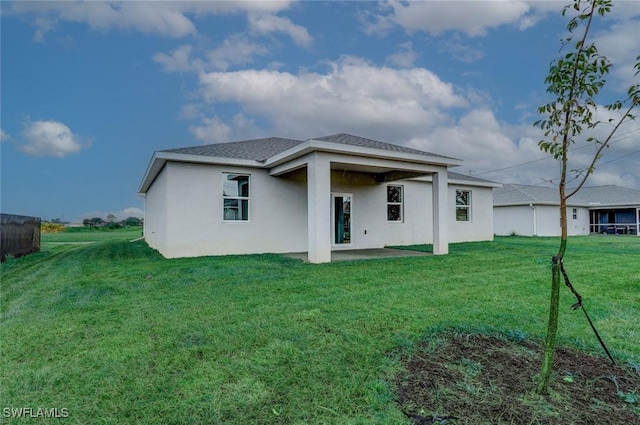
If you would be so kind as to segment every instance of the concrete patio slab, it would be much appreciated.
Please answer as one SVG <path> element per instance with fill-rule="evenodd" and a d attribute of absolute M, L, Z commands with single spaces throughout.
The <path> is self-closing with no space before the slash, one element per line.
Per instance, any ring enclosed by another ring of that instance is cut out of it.
<path fill-rule="evenodd" d="M 380 249 L 365 249 L 331 251 L 331 262 L 340 261 L 361 260 L 385 258 L 414 257 L 421 257 L 434 255 L 432 253 L 388 248 L 384 248 Z M 298 259 L 308 263 L 308 252 L 299 252 L 297 253 L 292 253 L 282 254 L 288 257 Z"/>

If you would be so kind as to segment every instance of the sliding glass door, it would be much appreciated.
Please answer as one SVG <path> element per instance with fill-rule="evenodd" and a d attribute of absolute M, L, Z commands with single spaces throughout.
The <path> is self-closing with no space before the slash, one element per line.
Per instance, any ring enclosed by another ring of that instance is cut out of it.
<path fill-rule="evenodd" d="M 347 245 L 352 243 L 352 219 L 351 215 L 352 211 L 352 206 L 353 194 L 345 193 L 332 193 L 332 241 L 333 245 Z"/>

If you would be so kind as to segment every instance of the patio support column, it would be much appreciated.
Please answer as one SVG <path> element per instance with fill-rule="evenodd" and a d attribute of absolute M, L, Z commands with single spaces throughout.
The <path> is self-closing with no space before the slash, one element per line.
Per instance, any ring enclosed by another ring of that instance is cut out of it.
<path fill-rule="evenodd" d="M 331 197 L 330 174 L 330 163 L 327 157 L 320 153 L 316 152 L 311 154 L 307 163 L 307 199 L 308 203 L 307 207 L 308 213 L 308 259 L 310 263 L 323 263 L 331 261 L 331 226 L 330 222 L 331 218 L 330 201 Z"/>
<path fill-rule="evenodd" d="M 443 255 L 448 254 L 448 191 L 448 184 L 447 169 L 436 172 L 432 175 L 432 194 L 433 216 L 433 251 L 434 255 Z"/>

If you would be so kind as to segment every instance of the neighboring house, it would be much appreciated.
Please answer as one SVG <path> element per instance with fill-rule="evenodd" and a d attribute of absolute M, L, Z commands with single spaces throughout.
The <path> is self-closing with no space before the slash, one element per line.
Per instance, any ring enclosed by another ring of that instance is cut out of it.
<path fill-rule="evenodd" d="M 154 152 L 138 192 L 145 197 L 144 233 L 146 241 L 167 258 L 235 254 L 307 252 L 310 263 L 331 262 L 331 250 L 379 248 L 386 246 L 433 243 L 433 254 L 448 254 L 448 242 L 487 240 L 493 239 L 493 188 L 500 185 L 484 180 L 448 172 L 448 168 L 462 164 L 461 160 L 346 134 L 338 134 L 304 141 L 278 138 L 269 138 L 166 150 Z"/>
<path fill-rule="evenodd" d="M 592 233 L 625 234 L 640 235 L 640 191 L 618 186 L 599 186 L 597 187 L 585 187 L 567 200 L 568 235 L 586 235 Z M 550 188 L 521 185 L 506 184 L 494 191 L 494 228 L 497 235 L 516 234 L 526 236 L 559 236 L 561 232 L 560 226 L 559 197 L 557 188 Z"/>

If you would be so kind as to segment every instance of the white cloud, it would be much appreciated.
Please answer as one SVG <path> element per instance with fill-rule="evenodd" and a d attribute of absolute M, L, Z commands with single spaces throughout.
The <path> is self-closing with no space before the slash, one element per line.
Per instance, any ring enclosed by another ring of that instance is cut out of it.
<path fill-rule="evenodd" d="M 41 41 L 46 33 L 54 29 L 56 22 L 63 21 L 87 24 L 91 29 L 105 31 L 114 28 L 122 30 L 134 29 L 144 33 L 153 33 L 170 37 L 183 37 L 196 32 L 195 26 L 183 13 L 184 6 L 174 2 L 107 2 L 82 1 L 78 2 L 20 2 L 12 3 L 9 13 L 16 14 L 36 15 L 32 24 L 37 28 L 36 39 Z"/>
<path fill-rule="evenodd" d="M 7 133 L 4 130 L 0 129 L 0 142 L 4 142 L 7 141 L 11 139 L 11 136 Z"/>
<path fill-rule="evenodd" d="M 253 42 L 241 35 L 233 35 L 223 41 L 219 47 L 203 52 L 203 58 L 195 57 L 194 52 L 194 47 L 190 45 L 182 45 L 172 51 L 168 54 L 164 53 L 158 53 L 153 57 L 154 61 L 158 63 L 168 72 L 182 72 L 216 70 L 226 71 L 229 67 L 246 65 L 253 62 L 255 56 L 268 54 L 269 50 L 264 46 Z"/>
<path fill-rule="evenodd" d="M 151 33 L 176 38 L 196 34 L 196 26 L 189 16 L 195 17 L 246 12 L 275 13 L 289 8 L 292 1 L 212 1 L 208 2 L 198 1 L 156 1 L 152 2 L 140 1 L 107 1 L 39 2 L 24 1 L 9 3 L 6 8 L 3 4 L 3 13 L 9 14 L 34 16 L 32 24 L 36 29 L 35 40 L 42 41 L 46 33 L 54 30 L 60 21 L 83 23 L 95 30 L 107 31 L 112 29 L 127 30 L 135 30 L 145 33 Z M 298 31 L 297 26 L 292 23 L 289 31 Z"/>
<path fill-rule="evenodd" d="M 408 41 L 399 45 L 399 49 L 397 53 L 387 56 L 387 62 L 388 62 L 402 68 L 409 68 L 413 67 L 415 62 L 418 58 L 418 54 L 413 49 L 412 42 Z"/>
<path fill-rule="evenodd" d="M 273 70 L 246 70 L 231 72 L 215 72 L 199 74 L 203 97 L 210 102 L 234 102 L 239 104 L 245 113 L 257 115 L 268 119 L 276 130 L 308 137 L 310 133 L 322 133 L 336 130 L 351 131 L 361 135 L 363 130 L 370 134 L 375 129 L 385 134 L 399 128 L 404 134 L 423 130 L 448 119 L 443 110 L 467 106 L 467 101 L 449 84 L 427 69 L 420 68 L 405 70 L 398 70 L 385 67 L 378 68 L 358 58 L 344 57 L 338 61 L 329 63 L 330 69 L 326 74 L 307 72 L 301 72 L 297 75 Z"/>
<path fill-rule="evenodd" d="M 180 115 L 183 118 L 189 120 L 198 118 L 202 116 L 199 105 L 192 103 L 188 103 L 183 106 Z"/>
<path fill-rule="evenodd" d="M 193 47 L 189 45 L 182 45 L 175 49 L 170 54 L 158 53 L 153 57 L 154 61 L 162 65 L 165 70 L 171 72 L 186 72 L 195 70 L 195 65 L 191 63 L 191 54 L 193 50 Z"/>
<path fill-rule="evenodd" d="M 55 18 L 47 17 L 36 17 L 32 23 L 32 26 L 37 29 L 34 35 L 34 41 L 39 42 L 43 42 L 47 33 L 55 29 L 57 25 L 57 21 Z"/>
<path fill-rule="evenodd" d="M 463 91 L 444 81 L 427 69 L 419 68 L 401 70 L 375 66 L 354 57 L 346 57 L 331 63 L 325 73 L 300 72 L 296 74 L 271 70 L 254 70 L 202 73 L 200 79 L 204 99 L 211 102 L 229 102 L 238 106 L 246 117 L 267 123 L 260 134 L 271 134 L 283 137 L 306 138 L 340 132 L 346 132 L 463 159 L 464 165 L 459 172 L 471 170 L 485 178 L 497 181 L 539 184 L 547 180 L 557 181 L 559 174 L 558 164 L 539 149 L 538 142 L 543 136 L 541 131 L 528 124 L 512 125 L 498 120 L 486 96 L 471 89 Z M 615 181 L 607 173 L 618 176 L 618 181 L 632 187 L 640 182 L 633 168 L 633 157 L 606 165 L 608 161 L 637 151 L 636 137 L 640 123 L 632 122 L 621 129 L 615 144 L 605 153 L 589 184 L 602 184 Z M 198 138 L 209 143 L 241 139 L 241 126 L 234 121 L 227 123 L 215 117 L 203 121 Z M 572 152 L 571 168 L 584 168 L 592 157 L 593 147 Z M 599 107 L 594 118 L 604 121 L 616 115 Z M 601 138 L 606 131 L 606 123 L 596 135 Z M 616 166 L 616 172 L 611 172 L 610 166 Z"/>
<path fill-rule="evenodd" d="M 506 24 L 516 24 L 522 20 L 530 10 L 529 4 L 525 1 L 470 1 L 464 2 L 464 12 L 461 14 L 461 3 L 456 1 L 435 1 L 403 2 L 394 0 L 383 4 L 381 12 L 365 29 L 369 32 L 384 32 L 394 25 L 399 25 L 409 32 L 416 32 L 421 31 L 436 35 L 451 30 L 464 32 L 469 36 L 480 36 L 485 35 L 487 30 Z"/>
<path fill-rule="evenodd" d="M 312 38 L 305 27 L 295 24 L 289 19 L 285 17 L 278 16 L 271 14 L 249 14 L 249 26 L 251 31 L 260 34 L 267 34 L 275 32 L 281 32 L 289 35 L 294 42 L 299 46 L 304 47 L 310 46 L 312 42 Z"/>
<path fill-rule="evenodd" d="M 599 52 L 607 57 L 613 63 L 612 74 L 615 77 L 618 88 L 626 92 L 629 85 L 640 83 L 640 78 L 634 75 L 636 71 L 634 68 L 636 62 L 636 58 L 640 53 L 640 44 L 636 36 L 637 30 L 640 26 L 640 18 L 634 19 L 626 19 L 613 25 L 606 31 L 601 32 L 594 37 L 593 41 L 599 49 Z"/>
<path fill-rule="evenodd" d="M 245 37 L 240 35 L 234 35 L 224 40 L 221 46 L 206 53 L 206 57 L 215 70 L 216 69 L 225 71 L 232 66 L 245 65 L 253 62 L 254 56 L 267 54 L 269 51 L 265 46 L 252 42 Z"/>
<path fill-rule="evenodd" d="M 230 141 L 232 131 L 231 127 L 224 123 L 216 116 L 209 118 L 202 118 L 200 125 L 193 125 L 189 127 L 190 131 L 197 140 L 199 140 L 205 144 L 209 144 L 226 142 Z"/>
<path fill-rule="evenodd" d="M 511 125 L 499 122 L 490 109 L 473 109 L 451 125 L 437 127 L 423 135 L 417 135 L 408 142 L 408 146 L 460 158 L 465 161 L 461 170 L 473 170 L 474 175 L 480 173 L 479 177 L 506 183 L 513 182 L 528 184 L 542 184 L 546 181 L 557 183 L 560 175 L 559 163 L 539 149 L 537 142 L 545 137 L 540 130 L 530 125 Z M 623 184 L 630 187 L 637 187 L 640 181 L 636 170 L 640 168 L 640 158 L 636 138 L 640 131 L 640 123 L 631 121 L 624 124 L 613 139 L 611 147 L 605 150 L 597 164 L 595 172 L 588 180 L 588 185 Z M 597 147 L 592 143 L 585 143 L 586 137 L 593 136 L 604 139 L 612 127 L 606 124 L 596 127 L 596 132 L 583 135 L 572 148 L 569 155 L 570 159 L 569 170 L 585 169 L 593 159 Z M 596 120 L 606 121 L 617 114 L 600 107 L 595 114 Z M 570 181 L 574 176 L 574 172 L 569 172 L 568 177 Z"/>
<path fill-rule="evenodd" d="M 71 154 L 78 153 L 83 147 L 79 140 L 78 136 L 74 135 L 68 126 L 60 122 L 51 120 L 49 121 L 34 121 L 27 124 L 22 134 L 24 141 L 19 147 L 24 153 L 35 156 L 50 156 L 62 158 Z"/>
<path fill-rule="evenodd" d="M 229 142 L 235 140 L 240 140 L 263 137 L 264 133 L 262 129 L 258 128 L 253 120 L 240 113 L 235 115 L 229 123 L 225 123 L 217 116 L 207 117 L 200 111 L 198 117 L 201 123 L 189 127 L 190 131 L 196 139 L 200 141 L 204 144 L 209 144 Z"/>
<path fill-rule="evenodd" d="M 460 62 L 471 63 L 478 61 L 484 57 L 484 52 L 477 48 L 472 47 L 467 44 L 463 43 L 460 37 L 456 35 L 453 36 L 441 41 L 439 47 L 440 51 L 444 52 Z"/>

